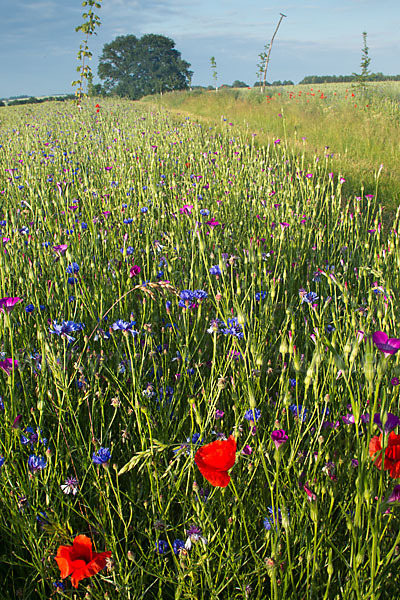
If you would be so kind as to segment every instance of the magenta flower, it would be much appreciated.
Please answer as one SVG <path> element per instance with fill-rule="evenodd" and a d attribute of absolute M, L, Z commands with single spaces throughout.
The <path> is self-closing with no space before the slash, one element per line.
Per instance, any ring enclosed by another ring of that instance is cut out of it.
<path fill-rule="evenodd" d="M 57 245 L 53 247 L 53 251 L 56 253 L 62 254 L 61 255 L 65 253 L 68 247 L 68 245 L 66 244 L 60 244 L 62 245 Z"/>
<path fill-rule="evenodd" d="M 219 225 L 219 222 L 214 219 L 214 217 L 212 217 L 212 219 L 208 221 L 206 221 L 206 224 L 210 226 L 211 230 L 212 229 Z"/>
<path fill-rule="evenodd" d="M 400 502 L 400 485 L 396 485 L 393 490 L 387 501 L 389 503 Z"/>
<path fill-rule="evenodd" d="M 400 339 L 396 338 L 391 338 L 389 339 L 387 334 L 381 331 L 378 331 L 373 334 L 372 338 L 373 342 L 377 348 L 387 356 L 392 355 L 397 353 L 400 348 Z"/>
<path fill-rule="evenodd" d="M 386 435 L 395 429 L 400 423 L 400 418 L 390 412 L 389 411 L 383 428 L 382 422 L 380 417 L 380 413 L 376 413 L 373 420 L 375 425 L 377 425 L 382 433 L 384 428 Z"/>
<path fill-rule="evenodd" d="M 184 208 L 180 208 L 179 211 L 182 214 L 191 214 L 193 207 L 193 205 L 187 205 L 187 204 L 182 207 Z"/>
<path fill-rule="evenodd" d="M 271 437 L 275 445 L 277 451 L 278 449 L 279 451 L 280 446 L 285 443 L 288 439 L 287 435 L 283 429 L 279 429 L 281 430 L 276 430 L 272 432 Z"/>
<path fill-rule="evenodd" d="M 247 443 L 242 449 L 241 454 L 246 455 L 251 455 L 252 453 L 252 448 Z"/>
<path fill-rule="evenodd" d="M 137 265 L 133 265 L 130 270 L 129 274 L 130 278 L 135 277 L 133 276 L 139 275 L 141 271 L 141 267 Z"/>
<path fill-rule="evenodd" d="M 15 304 L 21 301 L 21 298 L 17 297 L 6 297 L 1 299 L 0 300 L 0 312 L 5 312 L 10 313 Z"/>
<path fill-rule="evenodd" d="M 18 368 L 18 361 L 16 360 L 13 361 L 11 358 L 6 358 L 8 359 L 2 360 L 0 362 L 0 369 L 1 369 L 6 372 L 7 376 L 11 374 L 13 367 L 14 369 Z"/>

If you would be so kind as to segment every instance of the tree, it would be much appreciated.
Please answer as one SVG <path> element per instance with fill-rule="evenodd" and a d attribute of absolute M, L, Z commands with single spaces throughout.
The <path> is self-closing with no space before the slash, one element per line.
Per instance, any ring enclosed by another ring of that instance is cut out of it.
<path fill-rule="evenodd" d="M 210 60 L 210 63 L 212 71 L 212 75 L 214 80 L 215 88 L 216 92 L 218 90 L 217 83 L 217 78 L 218 78 L 216 61 L 214 56 L 212 56 Z"/>
<path fill-rule="evenodd" d="M 232 84 L 231 88 L 245 88 L 250 87 L 244 82 L 239 80 L 235 80 Z"/>
<path fill-rule="evenodd" d="M 361 74 L 352 73 L 357 79 L 358 82 L 363 83 L 368 80 L 371 74 L 369 67 L 371 60 L 369 56 L 369 49 L 367 45 L 367 32 L 362 32 L 363 41 L 363 45 L 360 64 L 361 70 Z"/>
<path fill-rule="evenodd" d="M 165 36 L 153 34 L 147 34 L 139 38 L 133 35 L 119 36 L 113 41 L 104 45 L 102 53 L 99 60 L 98 73 L 99 78 L 104 81 L 104 89 L 108 92 L 133 99 L 137 99 L 143 96 L 167 91 L 187 89 L 192 73 L 189 69 L 190 64 L 183 60 L 179 51 L 175 50 L 175 42 Z"/>

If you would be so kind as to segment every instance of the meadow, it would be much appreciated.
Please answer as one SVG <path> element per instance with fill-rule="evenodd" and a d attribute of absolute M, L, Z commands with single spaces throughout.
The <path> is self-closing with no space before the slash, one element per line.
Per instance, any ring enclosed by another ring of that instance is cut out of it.
<path fill-rule="evenodd" d="M 400 421 L 399 307 L 400 277 L 399 211 L 394 208 L 389 219 L 379 199 L 379 176 L 374 177 L 374 189 L 352 194 L 346 175 L 330 152 L 304 153 L 275 129 L 268 144 L 225 117 L 212 124 L 164 108 L 115 99 L 85 102 L 81 110 L 69 102 L 0 109 L 1 346 L 0 365 L 0 595 L 4 600 L 53 598 L 203 600 L 245 599 L 354 600 L 395 598 L 399 588 L 400 435 L 395 434 Z M 283 128 L 286 116 L 273 121 Z"/>

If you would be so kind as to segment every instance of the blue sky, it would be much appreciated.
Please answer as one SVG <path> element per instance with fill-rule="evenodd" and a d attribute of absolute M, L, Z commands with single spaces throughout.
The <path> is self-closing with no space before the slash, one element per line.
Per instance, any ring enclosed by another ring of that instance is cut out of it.
<path fill-rule="evenodd" d="M 191 64 L 194 85 L 208 85 L 213 83 L 210 62 L 211 55 L 216 58 L 219 85 L 239 79 L 251 85 L 256 81 L 258 55 L 270 40 L 282 11 L 287 17 L 281 25 L 272 49 L 268 75 L 268 81 L 290 79 L 296 83 L 308 74 L 348 74 L 359 71 L 362 43 L 362 32 L 367 30 L 369 51 L 371 59 L 370 70 L 387 74 L 400 74 L 399 52 L 400 8 L 399 0 L 281 0 L 156 0 L 103 0 L 102 7 L 98 12 L 102 22 L 97 35 L 88 40 L 93 56 L 91 63 L 92 71 L 97 74 L 98 59 L 104 45 L 119 35 L 153 33 L 165 35 L 173 39 L 183 58 Z M 0 97 L 24 94 L 32 95 L 64 93 L 72 92 L 71 81 L 76 78 L 77 52 L 83 34 L 75 32 L 75 27 L 83 22 L 81 0 L 0 0 Z"/>

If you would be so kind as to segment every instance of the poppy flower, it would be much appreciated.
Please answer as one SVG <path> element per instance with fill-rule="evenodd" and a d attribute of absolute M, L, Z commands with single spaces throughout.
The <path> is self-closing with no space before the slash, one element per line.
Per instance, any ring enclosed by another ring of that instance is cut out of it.
<path fill-rule="evenodd" d="M 218 440 L 202 447 L 196 452 L 195 458 L 195 462 L 201 473 L 210 484 L 216 487 L 226 487 L 230 481 L 230 477 L 227 471 L 235 464 L 236 444 L 235 437 L 231 436 L 226 440 Z"/>
<path fill-rule="evenodd" d="M 94 553 L 92 549 L 92 543 L 91 539 L 84 535 L 78 535 L 74 540 L 72 546 L 60 546 L 55 557 L 61 572 L 61 578 L 63 579 L 70 575 L 73 587 L 77 588 L 79 583 L 82 579 L 90 577 L 96 574 L 105 567 L 107 558 L 111 557 L 111 552 Z"/>
<path fill-rule="evenodd" d="M 383 469 L 388 470 L 391 477 L 394 478 L 400 478 L 400 436 L 391 431 L 388 437 L 388 443 L 384 452 Z M 379 436 L 375 436 L 370 440 L 369 449 L 369 453 L 378 469 L 382 470 L 382 456 L 383 452 L 382 447 L 382 434 Z"/>

